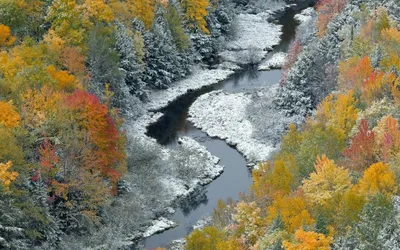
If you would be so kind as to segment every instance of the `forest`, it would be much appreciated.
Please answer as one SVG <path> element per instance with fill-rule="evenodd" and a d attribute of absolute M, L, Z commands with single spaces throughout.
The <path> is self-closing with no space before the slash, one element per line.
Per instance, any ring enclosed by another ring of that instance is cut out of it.
<path fill-rule="evenodd" d="M 303 125 L 291 124 L 283 137 L 279 152 L 275 153 L 269 161 L 260 163 L 253 173 L 253 183 L 248 193 L 243 195 L 239 201 L 220 201 L 214 211 L 211 224 L 201 230 L 196 230 L 187 237 L 186 249 L 355 249 L 400 249 L 399 171 L 400 133 L 398 121 L 399 117 L 399 60 L 400 36 L 398 14 L 399 7 L 397 1 L 373 1 L 319 0 L 315 7 L 319 17 L 314 21 L 315 28 L 313 34 L 297 34 L 297 39 L 292 45 L 286 62 L 279 92 L 273 103 L 289 116 L 303 115 L 306 119 Z"/>
<path fill-rule="evenodd" d="M 231 19 L 228 3 L 223 0 L 210 2 L 206 0 L 161 1 L 143 0 L 113 1 L 93 0 L 0 0 L 0 7 L 0 212 L 0 249 L 48 249 L 71 248 L 63 243 L 63 235 L 85 235 L 102 225 L 104 218 L 103 211 L 124 191 L 124 182 L 120 180 L 127 172 L 126 136 L 122 126 L 125 119 L 134 119 L 139 106 L 146 102 L 147 92 L 153 89 L 165 89 L 175 81 L 189 74 L 191 66 L 195 63 L 212 64 L 214 52 L 229 32 Z"/>
<path fill-rule="evenodd" d="M 217 177 L 210 168 L 215 159 L 189 139 L 179 140 L 187 148 L 167 152 L 162 146 L 131 135 L 128 125 L 140 122 L 156 93 L 172 89 L 178 81 L 189 79 L 196 67 L 208 70 L 218 67 L 227 43 L 237 37 L 237 17 L 245 12 L 254 13 L 268 4 L 292 4 L 294 1 L 232 0 L 0 0 L 0 249 L 128 249 L 125 241 L 133 242 L 132 232 L 140 231 L 141 237 L 148 232 L 142 229 L 173 201 L 160 186 L 159 178 L 164 173 L 185 187 L 207 184 Z M 317 16 L 296 32 L 296 40 L 291 44 L 283 69 L 284 73 L 275 96 L 267 101 L 263 109 L 248 111 L 257 115 L 254 136 L 279 144 L 279 150 L 253 169 L 251 188 L 237 200 L 219 201 L 207 225 L 190 233 L 186 238 L 185 250 L 301 249 L 400 249 L 400 124 L 400 3 L 396 0 L 318 0 L 314 7 Z M 250 48 L 248 57 L 251 63 L 256 52 Z M 279 126 L 270 122 L 283 121 Z"/>

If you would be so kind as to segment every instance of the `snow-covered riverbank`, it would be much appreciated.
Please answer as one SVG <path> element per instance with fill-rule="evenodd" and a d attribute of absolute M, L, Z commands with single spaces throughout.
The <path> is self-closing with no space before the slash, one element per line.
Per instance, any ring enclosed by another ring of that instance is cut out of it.
<path fill-rule="evenodd" d="M 236 147 L 238 151 L 244 155 L 251 166 L 258 162 L 267 160 L 271 154 L 275 149 L 272 144 L 266 142 L 262 142 L 256 139 L 252 136 L 254 131 L 252 123 L 246 117 L 246 108 L 251 102 L 251 95 L 244 93 L 227 94 L 221 91 L 216 91 L 201 96 L 191 107 L 189 111 L 190 118 L 189 119 L 197 127 L 203 130 L 212 137 L 217 137 L 226 140 L 228 144 Z"/>

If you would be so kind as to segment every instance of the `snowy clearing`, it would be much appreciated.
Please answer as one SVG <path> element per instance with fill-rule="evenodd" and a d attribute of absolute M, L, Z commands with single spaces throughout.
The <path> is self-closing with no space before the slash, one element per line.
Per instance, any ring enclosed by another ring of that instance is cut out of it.
<path fill-rule="evenodd" d="M 281 52 L 274 54 L 271 58 L 260 64 L 258 68 L 259 71 L 264 71 L 274 69 L 278 69 L 282 68 L 285 63 L 287 55 L 287 53 Z"/>
<path fill-rule="evenodd" d="M 260 51 L 267 50 L 271 50 L 273 46 L 277 45 L 280 41 L 281 31 L 282 26 L 280 25 L 273 24 L 267 21 L 271 14 L 263 12 L 255 15 L 249 14 L 239 14 L 237 17 L 237 25 L 238 29 L 237 36 L 235 40 L 228 43 L 227 48 L 229 50 L 247 50 L 253 48 Z"/>
<path fill-rule="evenodd" d="M 211 136 L 220 138 L 226 140 L 228 144 L 236 146 L 237 150 L 245 156 L 249 164 L 250 165 L 254 165 L 258 162 L 267 160 L 271 154 L 276 149 L 271 145 L 265 144 L 252 137 L 253 131 L 253 127 L 250 121 L 246 119 L 246 107 L 251 102 L 251 98 L 248 94 L 242 93 L 228 94 L 221 91 L 215 91 L 201 96 L 191 107 L 189 111 L 189 120 L 195 124 L 195 126 L 201 129 Z"/>

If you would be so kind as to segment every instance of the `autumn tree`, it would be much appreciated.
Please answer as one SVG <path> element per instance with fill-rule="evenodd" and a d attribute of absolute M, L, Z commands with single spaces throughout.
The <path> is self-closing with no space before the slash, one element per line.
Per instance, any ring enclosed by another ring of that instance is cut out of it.
<path fill-rule="evenodd" d="M 7 26 L 0 24 L 0 47 L 5 46 L 9 46 L 13 44 L 15 42 L 16 38 L 12 36 L 10 28 Z"/>
<path fill-rule="evenodd" d="M 326 235 L 310 231 L 305 231 L 302 229 L 300 229 L 295 232 L 295 238 L 296 242 L 292 243 L 288 241 L 284 241 L 283 243 L 283 247 L 288 250 L 309 250 L 313 249 L 314 250 L 331 250 L 330 245 L 333 241 L 333 230 L 327 237 Z"/>
<path fill-rule="evenodd" d="M 372 196 L 379 193 L 382 193 L 388 196 L 395 194 L 398 190 L 395 173 L 390 169 L 389 165 L 380 162 L 370 166 L 369 168 L 365 170 L 363 177 L 361 178 L 359 182 L 356 186 L 356 188 L 360 193 L 365 195 Z"/>
<path fill-rule="evenodd" d="M 273 165 L 268 162 L 259 164 L 259 168 L 253 171 L 253 184 L 252 189 L 258 197 L 275 197 L 289 194 L 291 190 L 291 186 L 293 177 L 288 168 L 284 166 L 284 161 L 276 160 Z"/>
<path fill-rule="evenodd" d="M 242 201 L 237 204 L 235 208 L 236 212 L 233 217 L 237 225 L 236 233 L 238 238 L 243 237 L 250 245 L 254 244 L 257 240 L 263 233 L 263 219 L 261 215 L 261 209 L 257 207 L 256 202 L 248 203 Z"/>
<path fill-rule="evenodd" d="M 359 171 L 363 170 L 373 163 L 375 159 L 374 152 L 375 154 L 375 133 L 371 130 L 369 130 L 367 120 L 363 119 L 360 124 L 358 128 L 358 133 L 350 139 L 350 146 L 346 149 L 345 149 L 343 154 L 346 158 L 346 163 L 348 167 L 352 170 Z"/>
<path fill-rule="evenodd" d="M 362 58 L 352 57 L 339 63 L 339 78 L 338 83 L 340 88 L 344 90 L 351 90 L 349 89 L 357 90 L 357 89 L 361 90 L 363 86 L 365 80 L 370 76 L 371 76 L 374 70 L 371 64 L 371 61 L 369 57 L 366 56 Z"/>
<path fill-rule="evenodd" d="M 332 94 L 327 97 L 319 104 L 315 118 L 316 122 L 324 124 L 327 126 L 331 126 L 338 129 L 342 131 L 346 137 L 350 131 L 353 127 L 357 119 L 358 109 L 354 106 L 356 106 L 357 102 L 354 97 L 352 90 L 348 92 L 344 94 L 339 93 L 335 96 Z"/>
<path fill-rule="evenodd" d="M 389 161 L 391 157 L 395 156 L 396 154 L 400 152 L 400 134 L 399 127 L 397 119 L 396 119 L 391 116 L 385 116 L 379 121 L 377 126 L 373 130 L 375 134 L 376 153 L 380 160 L 385 162 Z"/>
<path fill-rule="evenodd" d="M 155 1 L 153 0 L 137 0 L 135 1 L 129 1 L 129 4 L 133 7 L 131 7 L 133 10 L 133 14 L 145 24 L 146 29 L 150 29 L 153 22 L 154 17 L 155 5 Z"/>
<path fill-rule="evenodd" d="M 207 24 L 205 18 L 206 17 L 208 13 L 207 8 L 210 4 L 208 0 L 180 0 L 183 12 L 185 13 L 186 18 L 189 22 L 191 26 L 191 28 L 197 28 L 201 31 L 207 34 L 209 34 L 209 30 L 207 28 Z"/>
<path fill-rule="evenodd" d="M 21 120 L 21 118 L 13 104 L 9 102 L 0 101 L 0 125 L 2 125 L 9 128 L 12 128 L 20 126 Z"/>
<path fill-rule="evenodd" d="M 318 34 L 320 37 L 325 35 L 327 31 L 327 27 L 330 21 L 338 15 L 345 7 L 349 2 L 349 0 L 319 0 L 316 6 L 316 8 L 319 14 L 317 24 Z"/>
<path fill-rule="evenodd" d="M 266 220 L 270 223 L 276 219 L 280 217 L 283 222 L 285 229 L 290 233 L 292 233 L 303 226 L 310 225 L 314 224 L 315 222 L 308 210 L 307 204 L 304 196 L 298 195 L 299 196 L 285 197 L 278 198 L 273 201 L 272 205 L 267 208 L 267 215 Z"/>
<path fill-rule="evenodd" d="M 111 118 L 108 110 L 106 106 L 100 103 L 99 99 L 95 96 L 86 92 L 77 90 L 66 99 L 66 105 L 73 113 L 72 117 L 79 127 L 88 133 L 88 140 L 92 144 L 87 146 L 83 152 L 83 165 L 88 169 L 99 170 L 104 176 L 108 177 L 115 188 L 117 182 L 125 170 L 125 164 L 123 144 L 123 139 L 119 133 L 116 124 Z"/>
<path fill-rule="evenodd" d="M 317 157 L 317 160 L 315 166 L 316 171 L 310 174 L 309 178 L 303 181 L 302 189 L 306 198 L 314 203 L 325 205 L 331 200 L 336 198 L 346 192 L 352 186 L 348 171 L 341 167 L 336 167 L 333 161 L 328 159 L 325 154 L 321 157 Z"/>
<path fill-rule="evenodd" d="M 10 161 L 5 164 L 1 163 L 0 164 L 0 184 L 1 184 L 5 187 L 5 191 L 7 191 L 8 190 L 11 183 L 11 182 L 15 181 L 17 176 L 18 176 L 18 172 L 13 171 L 9 171 L 12 166 L 12 162 Z"/>

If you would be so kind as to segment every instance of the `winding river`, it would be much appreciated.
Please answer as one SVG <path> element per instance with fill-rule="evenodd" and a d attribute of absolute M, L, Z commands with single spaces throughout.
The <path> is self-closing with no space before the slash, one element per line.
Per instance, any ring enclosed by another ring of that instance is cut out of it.
<path fill-rule="evenodd" d="M 144 244 L 146 248 L 164 247 L 174 240 L 182 238 L 190 233 L 193 225 L 205 215 L 211 214 L 219 199 L 226 200 L 229 198 L 237 199 L 239 193 L 247 191 L 252 182 L 251 174 L 247 167 L 245 158 L 233 148 L 226 144 L 225 141 L 209 137 L 207 134 L 196 128 L 187 120 L 189 107 L 200 96 L 206 93 L 216 90 L 223 90 L 227 92 L 242 92 L 275 83 L 279 82 L 282 72 L 281 70 L 274 70 L 259 72 L 256 67 L 247 67 L 237 72 L 227 79 L 219 83 L 188 94 L 178 99 L 162 110 L 164 116 L 156 123 L 148 127 L 147 134 L 156 139 L 161 144 L 171 148 L 177 147 L 177 140 L 179 137 L 186 136 L 193 138 L 200 143 L 205 146 L 210 153 L 220 158 L 219 164 L 225 166 L 223 174 L 218 178 L 208 185 L 202 188 L 190 197 L 181 202 L 172 218 L 180 226 L 152 236 L 144 240 Z M 296 26 L 298 25 L 294 18 L 295 11 L 287 11 L 278 22 L 283 25 L 282 32 L 281 41 L 268 56 L 269 57 L 278 52 L 287 52 L 290 44 L 294 40 Z"/>

